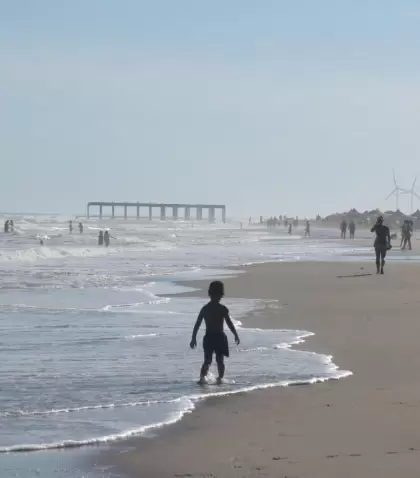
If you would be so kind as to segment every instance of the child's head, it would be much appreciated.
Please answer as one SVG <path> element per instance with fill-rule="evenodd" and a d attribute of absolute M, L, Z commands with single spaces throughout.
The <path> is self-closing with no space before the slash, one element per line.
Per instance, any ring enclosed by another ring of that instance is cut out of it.
<path fill-rule="evenodd" d="M 208 292 L 209 297 L 213 300 L 217 300 L 220 301 L 224 295 L 224 284 L 220 281 L 215 281 L 210 284 Z"/>

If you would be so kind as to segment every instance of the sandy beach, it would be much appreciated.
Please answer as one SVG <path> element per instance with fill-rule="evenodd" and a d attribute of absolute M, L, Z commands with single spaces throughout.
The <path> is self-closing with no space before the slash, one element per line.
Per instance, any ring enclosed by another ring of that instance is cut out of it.
<path fill-rule="evenodd" d="M 420 409 L 420 355 L 419 350 L 420 322 L 417 311 L 420 304 L 420 270 L 416 265 L 387 264 L 385 276 L 361 275 L 373 272 L 374 264 L 334 263 L 282 263 L 247 267 L 247 273 L 225 281 L 227 296 L 280 300 L 281 309 L 269 309 L 262 315 L 246 318 L 246 324 L 259 327 L 300 329 L 315 332 L 301 348 L 333 355 L 335 363 L 342 369 L 351 370 L 354 375 L 344 379 L 316 385 L 275 388 L 226 397 L 208 399 L 178 423 L 158 431 L 154 439 L 137 438 L 125 443 L 115 444 L 107 458 L 116 464 L 118 468 L 134 478 L 199 477 L 282 477 L 286 478 L 327 477 L 419 477 L 420 449 L 419 413 Z M 235 360 L 234 349 L 230 360 Z"/>

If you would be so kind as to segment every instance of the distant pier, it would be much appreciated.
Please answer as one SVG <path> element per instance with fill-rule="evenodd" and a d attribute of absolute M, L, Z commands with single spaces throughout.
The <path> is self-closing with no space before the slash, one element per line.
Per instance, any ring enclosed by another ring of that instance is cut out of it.
<path fill-rule="evenodd" d="M 157 209 L 159 213 L 160 220 L 164 220 L 168 218 L 172 218 L 172 220 L 178 220 L 183 210 L 185 220 L 191 220 L 191 211 L 195 212 L 195 216 L 196 220 L 203 220 L 203 211 L 208 211 L 208 218 L 209 222 L 215 222 L 216 218 L 216 211 L 221 209 L 222 221 L 226 223 L 226 205 L 192 204 L 178 204 L 156 203 L 124 202 L 89 202 L 87 206 L 87 217 L 98 217 L 101 219 L 104 217 L 109 217 L 113 219 L 117 217 L 123 217 L 124 219 L 133 218 L 140 219 L 141 209 L 147 209 L 149 221 L 153 219 L 153 211 Z M 122 216 L 116 216 L 116 208 L 122 208 L 123 212 Z M 98 213 L 95 215 L 91 215 L 91 208 L 98 208 Z M 129 215 L 129 209 L 135 211 L 135 215 Z M 167 210 L 172 210 L 172 215 L 167 216 Z M 108 214 L 105 214 L 104 208 L 107 208 Z"/>

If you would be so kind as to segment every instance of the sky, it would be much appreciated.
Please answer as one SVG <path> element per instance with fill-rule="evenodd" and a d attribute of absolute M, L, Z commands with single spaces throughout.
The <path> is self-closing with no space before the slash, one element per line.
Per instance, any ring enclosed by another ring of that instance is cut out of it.
<path fill-rule="evenodd" d="M 401 187 L 409 189 L 420 167 L 420 2 L 405 0 L 147 0 L 0 0 L 0 211 L 81 213 L 89 201 L 117 201 L 209 203 L 227 204 L 229 214 L 310 216 L 351 209 L 395 208 L 395 199 L 384 200 L 393 188 L 392 168 Z M 401 197 L 401 208 L 409 213 L 409 196 Z"/>

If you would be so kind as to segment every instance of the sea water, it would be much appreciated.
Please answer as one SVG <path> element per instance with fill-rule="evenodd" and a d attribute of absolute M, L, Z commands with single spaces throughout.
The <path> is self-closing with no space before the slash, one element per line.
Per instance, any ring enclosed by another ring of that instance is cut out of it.
<path fill-rule="evenodd" d="M 241 273 L 240 268 L 233 272 L 225 267 L 270 261 L 347 259 L 366 253 L 365 249 L 338 245 L 324 237 L 309 240 L 256 228 L 240 229 L 236 224 L 214 225 L 182 222 L 172 223 L 134 221 L 84 221 L 84 234 L 68 233 L 66 218 L 50 216 L 15 217 L 15 232 L 0 235 L 0 378 L 0 477 L 95 477 L 115 476 L 112 470 L 81 470 L 81 464 L 92 445 L 100 445 L 134 435 L 144 434 L 180 419 L 208 395 L 228 394 L 260 388 L 335 379 L 345 376 L 350 372 L 338 370 L 329 356 L 291 349 L 291 345 L 301 342 L 311 332 L 294 330 L 266 330 L 245 328 L 241 330 L 241 346 L 235 347 L 230 336 L 233 359 L 229 361 L 226 381 L 220 386 L 198 387 L 196 383 L 202 359 L 202 351 L 189 349 L 192 327 L 204 300 L 172 295 L 187 290 L 175 283 L 181 280 L 212 279 Z M 282 309 L 278 302 L 228 297 L 225 301 L 238 327 L 246 314 L 263 314 L 266 307 Z M 98 230 L 109 228 L 112 237 L 110 248 L 97 246 Z"/>

